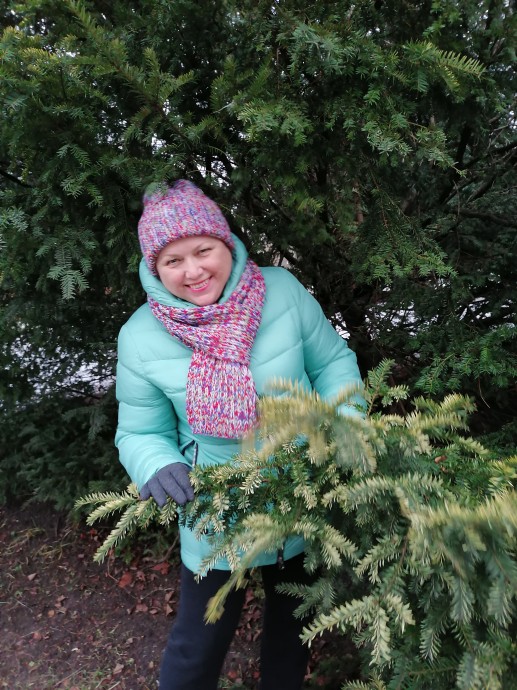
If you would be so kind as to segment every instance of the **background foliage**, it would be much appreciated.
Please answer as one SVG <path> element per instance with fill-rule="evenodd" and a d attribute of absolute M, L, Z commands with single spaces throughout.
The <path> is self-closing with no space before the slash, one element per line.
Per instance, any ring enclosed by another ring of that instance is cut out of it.
<path fill-rule="evenodd" d="M 216 199 L 259 263 L 286 263 L 314 293 L 335 325 L 348 333 L 364 374 L 386 356 L 396 361 L 392 379 L 435 397 L 457 390 L 474 397 L 478 409 L 471 421 L 475 434 L 492 434 L 490 443 L 502 451 L 515 444 L 516 143 L 515 131 L 515 13 L 508 0 L 453 0 L 328 2 L 215 0 L 210 2 L 31 0 L 12 2 L 0 2 L 3 32 L 0 41 L 0 248 L 1 470 L 2 497 L 37 495 L 70 504 L 80 486 L 112 472 L 123 481 L 111 444 L 116 412 L 112 392 L 116 337 L 121 324 L 144 299 L 136 274 L 138 255 L 136 229 L 143 187 L 152 180 L 189 177 Z M 78 481 L 62 482 L 63 470 Z"/>

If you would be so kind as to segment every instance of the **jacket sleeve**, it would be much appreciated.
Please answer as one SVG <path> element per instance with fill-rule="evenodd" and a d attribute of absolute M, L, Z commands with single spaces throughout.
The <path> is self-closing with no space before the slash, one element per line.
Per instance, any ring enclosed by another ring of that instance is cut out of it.
<path fill-rule="evenodd" d="M 119 403 L 119 417 L 115 443 L 119 451 L 120 460 L 132 480 L 141 488 L 159 469 L 173 462 L 187 462 L 178 449 L 177 419 L 171 402 L 164 393 L 146 378 L 143 365 L 136 346 L 127 327 L 123 327 L 119 335 L 116 392 Z"/>
<path fill-rule="evenodd" d="M 305 369 L 313 387 L 323 399 L 330 400 L 334 398 L 347 386 L 356 385 L 361 389 L 363 385 L 355 354 L 348 346 L 346 340 L 339 335 L 326 317 L 321 307 L 317 301 L 291 273 L 290 278 L 291 288 L 297 301 L 301 324 Z M 351 405 L 344 405 L 339 408 L 341 413 L 347 415 L 358 415 L 362 416 L 362 412 Z M 364 400 L 359 393 L 353 396 L 352 401 L 361 408 L 365 408 Z"/>

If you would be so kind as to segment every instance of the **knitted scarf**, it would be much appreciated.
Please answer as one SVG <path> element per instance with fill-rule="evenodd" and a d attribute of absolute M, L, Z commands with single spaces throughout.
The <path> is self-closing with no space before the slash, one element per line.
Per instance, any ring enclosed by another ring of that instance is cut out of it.
<path fill-rule="evenodd" d="M 257 265 L 248 258 L 239 282 L 227 301 L 206 306 L 183 308 L 162 305 L 148 295 L 148 302 L 155 317 L 163 323 L 169 333 L 193 351 L 186 385 L 186 403 L 187 419 L 194 433 L 225 438 L 239 438 L 257 425 L 257 395 L 249 366 L 252 347 L 260 322 L 265 293 L 264 279 Z"/>

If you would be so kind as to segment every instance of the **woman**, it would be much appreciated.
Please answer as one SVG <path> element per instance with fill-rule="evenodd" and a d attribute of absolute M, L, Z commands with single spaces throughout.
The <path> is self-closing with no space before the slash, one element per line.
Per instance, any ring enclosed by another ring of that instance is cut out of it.
<path fill-rule="evenodd" d="M 240 450 L 240 439 L 257 426 L 256 400 L 273 378 L 290 378 L 330 399 L 344 386 L 361 381 L 355 355 L 326 319 L 318 303 L 289 272 L 281 268 L 259 268 L 248 257 L 245 246 L 233 235 L 219 207 L 190 182 L 181 179 L 170 188 L 161 188 L 146 197 L 138 229 L 143 256 L 139 274 L 148 299 L 120 330 L 117 380 L 119 419 L 116 441 L 122 462 L 144 498 L 153 497 L 161 507 L 169 496 L 181 506 L 194 498 L 188 475 L 193 464 L 207 465 L 226 462 Z M 216 624 L 204 624 L 206 604 L 229 576 L 229 563 L 222 561 L 198 582 L 194 576 L 210 548 L 186 527 L 180 529 L 182 569 L 179 609 L 163 657 L 160 675 L 160 690 L 215 690 L 224 659 L 238 623 L 245 591 L 232 591 L 222 617 Z M 279 582 L 309 582 L 303 567 L 303 539 L 294 537 L 285 544 L 282 563 L 277 563 L 274 554 L 264 553 L 253 565 L 260 566 L 266 595 L 261 648 L 261 690 L 300 690 L 306 670 L 308 651 L 299 638 L 304 623 L 292 615 L 299 601 L 275 591 Z"/>

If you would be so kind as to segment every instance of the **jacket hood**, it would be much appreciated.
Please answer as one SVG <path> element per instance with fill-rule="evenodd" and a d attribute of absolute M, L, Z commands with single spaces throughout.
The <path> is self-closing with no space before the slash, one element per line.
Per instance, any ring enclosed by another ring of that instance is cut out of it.
<path fill-rule="evenodd" d="M 197 306 L 174 295 L 167 290 L 158 277 L 154 276 L 149 269 L 143 257 L 139 266 L 139 275 L 143 289 L 150 297 L 165 306 L 169 306 L 179 308 L 193 307 Z M 248 253 L 243 243 L 237 236 L 232 233 L 235 246 L 232 252 L 233 263 L 232 264 L 232 271 L 221 296 L 219 303 L 225 302 L 235 289 L 243 273 L 248 257 Z"/>

